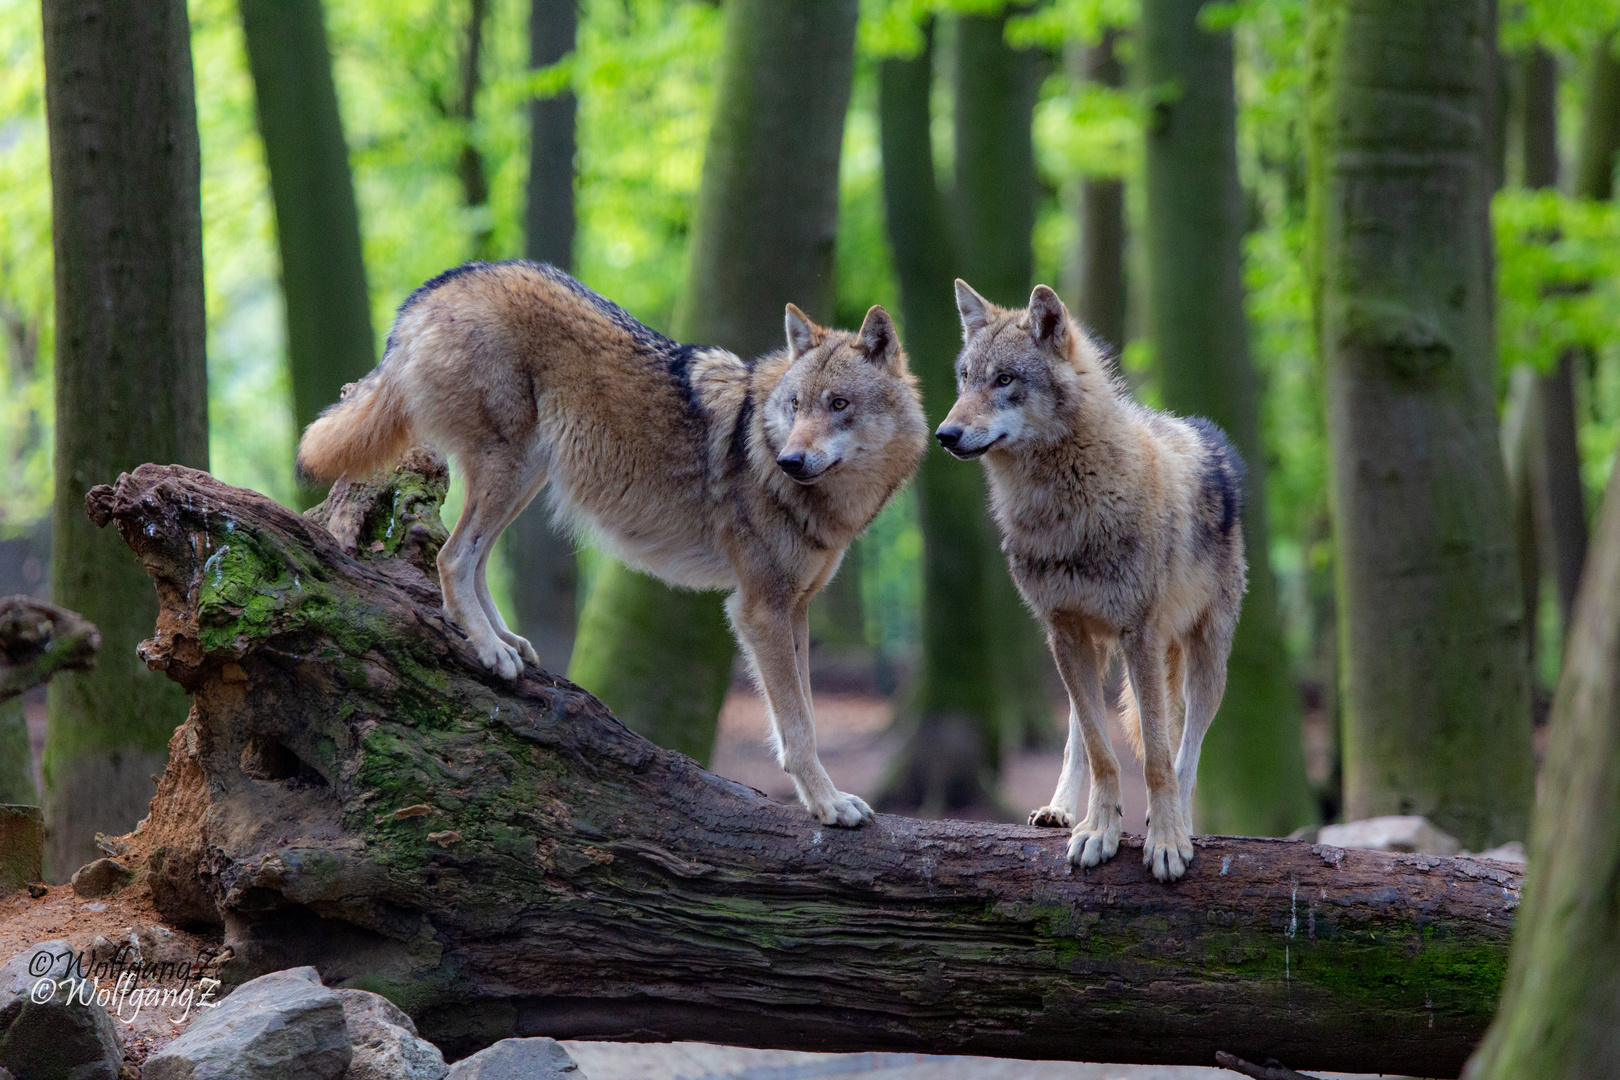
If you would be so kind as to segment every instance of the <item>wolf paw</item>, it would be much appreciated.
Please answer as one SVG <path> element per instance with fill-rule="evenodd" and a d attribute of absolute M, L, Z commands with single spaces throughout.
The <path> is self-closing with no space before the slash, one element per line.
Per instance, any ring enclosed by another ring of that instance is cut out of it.
<path fill-rule="evenodd" d="M 537 668 L 541 666 L 537 652 L 529 641 L 525 638 L 509 631 L 502 631 L 497 628 L 496 632 L 503 642 L 517 651 L 522 661 L 533 664 Z"/>
<path fill-rule="evenodd" d="M 1040 827 L 1067 828 L 1073 826 L 1073 816 L 1069 810 L 1053 805 L 1049 805 L 1037 809 L 1031 812 L 1028 819 L 1030 825 Z"/>
<path fill-rule="evenodd" d="M 516 680 L 523 670 L 523 659 L 517 649 L 503 641 L 492 637 L 488 642 L 474 642 L 480 664 L 507 680 Z"/>
<path fill-rule="evenodd" d="M 1107 824 L 1098 825 L 1091 817 L 1074 827 L 1068 850 L 1069 863 L 1085 869 L 1095 866 L 1113 857 L 1117 852 L 1121 835 L 1120 815 L 1110 812 L 1106 816 Z"/>
<path fill-rule="evenodd" d="M 1144 866 L 1150 869 L 1156 879 L 1162 882 L 1171 882 L 1179 879 L 1193 860 L 1195 854 L 1190 834 L 1179 815 L 1165 815 L 1149 823 L 1147 836 L 1144 846 Z"/>
<path fill-rule="evenodd" d="M 815 800 L 809 808 L 812 815 L 825 825 L 854 828 L 872 820 L 874 813 L 865 801 L 856 796 L 834 790 L 829 796 Z"/>

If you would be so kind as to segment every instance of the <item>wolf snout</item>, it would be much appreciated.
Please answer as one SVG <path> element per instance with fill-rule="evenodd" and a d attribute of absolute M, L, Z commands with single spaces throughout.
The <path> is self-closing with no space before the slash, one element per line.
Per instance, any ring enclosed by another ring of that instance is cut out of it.
<path fill-rule="evenodd" d="M 960 425 L 944 424 L 935 432 L 936 438 L 943 448 L 949 451 L 955 449 L 960 441 L 965 430 Z"/>
<path fill-rule="evenodd" d="M 797 479 L 804 478 L 806 471 L 806 456 L 802 451 L 783 452 L 775 461 L 779 467 L 791 477 Z"/>

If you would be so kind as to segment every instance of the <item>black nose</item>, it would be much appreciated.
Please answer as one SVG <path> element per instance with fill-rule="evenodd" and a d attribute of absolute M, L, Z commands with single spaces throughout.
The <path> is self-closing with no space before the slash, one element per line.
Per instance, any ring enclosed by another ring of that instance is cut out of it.
<path fill-rule="evenodd" d="M 936 437 L 940 444 L 948 450 L 955 448 L 963 433 L 963 428 L 956 426 L 942 426 L 936 432 Z"/>
<path fill-rule="evenodd" d="M 776 460 L 780 468 L 791 476 L 797 476 L 802 473 L 805 463 L 805 455 L 801 452 L 783 453 Z"/>

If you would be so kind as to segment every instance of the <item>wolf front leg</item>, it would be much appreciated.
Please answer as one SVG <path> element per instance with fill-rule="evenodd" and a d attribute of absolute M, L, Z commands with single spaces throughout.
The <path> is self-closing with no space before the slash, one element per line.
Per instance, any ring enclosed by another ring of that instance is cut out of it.
<path fill-rule="evenodd" d="M 1144 863 L 1159 881 L 1179 880 L 1194 857 L 1188 822 L 1185 818 L 1173 761 L 1166 702 L 1165 640 L 1155 627 L 1137 627 L 1122 635 L 1121 642 L 1139 714 L 1146 784 L 1148 791 L 1148 830 L 1144 848 Z"/>
<path fill-rule="evenodd" d="M 1101 680 L 1103 652 L 1080 621 L 1055 612 L 1048 621 L 1048 638 L 1055 662 L 1070 697 L 1071 709 L 1070 747 L 1065 751 L 1065 767 L 1074 792 L 1071 815 L 1078 812 L 1078 762 L 1089 761 L 1091 785 L 1085 818 L 1074 823 L 1068 853 L 1069 861 L 1086 869 L 1115 856 L 1123 829 L 1118 766 L 1108 735 Z M 1077 733 L 1083 742 L 1083 752 L 1072 744 Z M 1054 803 L 1065 794 L 1062 777 Z"/>
<path fill-rule="evenodd" d="M 855 827 L 871 819 L 874 812 L 861 798 L 836 790 L 817 755 L 813 716 L 797 652 L 792 604 L 779 605 L 746 596 L 740 590 L 727 601 L 727 610 L 768 704 L 779 763 L 793 780 L 799 797 L 811 814 L 824 824 Z"/>

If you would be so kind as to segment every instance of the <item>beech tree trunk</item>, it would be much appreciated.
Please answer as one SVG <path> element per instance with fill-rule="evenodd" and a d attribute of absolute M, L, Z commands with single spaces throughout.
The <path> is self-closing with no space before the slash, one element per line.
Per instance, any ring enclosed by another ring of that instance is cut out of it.
<path fill-rule="evenodd" d="M 857 830 L 834 830 L 631 733 L 578 687 L 538 671 L 510 684 L 490 675 L 443 616 L 429 569 L 444 532 L 433 509 L 444 488 L 442 463 L 435 477 L 399 471 L 390 486 L 334 492 L 333 503 L 305 517 L 191 469 L 148 465 L 90 493 L 87 510 L 137 550 L 163 601 L 156 632 L 140 655 L 194 695 L 145 826 L 127 841 L 167 919 L 221 925 L 234 955 L 228 978 L 312 962 L 328 982 L 387 993 L 453 1056 L 511 1034 L 644 1040 L 698 1038 L 793 1049 L 896 1050 L 1208 1065 L 1217 1050 L 1319 1068 L 1454 1075 L 1486 1025 L 1501 981 L 1520 883 L 1515 865 L 1343 850 L 1294 842 L 1203 837 L 1188 877 L 1167 888 L 1144 871 L 1134 836 L 1108 864 L 1081 875 L 1066 862 L 1067 835 L 1026 827 L 888 817 Z"/>
<path fill-rule="evenodd" d="M 1560 1080 L 1605 1080 L 1620 1074 L 1620 925 L 1615 914 L 1620 908 L 1620 604 L 1620 468 L 1611 473 L 1600 523 L 1567 642 L 1551 721 L 1552 735 L 1530 847 L 1534 868 L 1525 890 L 1523 913 L 1515 933 L 1512 962 L 1497 1019 L 1466 1075 L 1475 1080 L 1517 1080 L 1522 1077 L 1556 1077 Z"/>
<path fill-rule="evenodd" d="M 1248 589 L 1228 666 L 1225 697 L 1204 744 L 1195 799 L 1198 829 L 1252 835 L 1283 835 L 1318 820 L 1306 775 L 1300 723 L 1300 704 L 1283 643 L 1275 578 L 1271 570 L 1265 481 L 1267 461 L 1260 420 L 1259 381 L 1249 355 L 1242 275 L 1244 201 L 1238 175 L 1232 32 L 1206 30 L 1198 25 L 1203 0 L 1163 0 L 1144 6 L 1137 43 L 1140 80 L 1156 102 L 1146 140 L 1148 324 L 1156 349 L 1164 403 L 1179 413 L 1206 416 L 1224 429 L 1248 466 L 1242 523 L 1248 567 Z"/>
<path fill-rule="evenodd" d="M 785 303 L 794 302 L 816 319 L 829 321 L 833 308 L 839 158 L 854 66 L 855 0 L 829 0 L 809 5 L 792 0 L 728 0 L 714 120 L 710 130 L 693 240 L 690 275 L 672 333 L 680 340 L 721 346 L 749 359 L 785 346 Z M 717 593 L 679 591 L 609 560 L 598 570 L 580 620 L 569 676 L 608 700 L 632 728 L 707 761 L 736 650 Z"/>
<path fill-rule="evenodd" d="M 1084 176 L 1074 183 L 1066 194 L 1070 213 L 1079 225 L 1079 237 L 1073 256 L 1071 296 L 1074 314 L 1086 328 L 1118 355 L 1127 343 L 1126 317 L 1127 313 L 1125 187 L 1123 178 Z M 1075 82 L 1087 80 L 1115 89 L 1124 86 L 1124 68 L 1115 51 L 1122 34 L 1118 28 L 1108 27 L 1096 44 L 1087 46 L 1076 44 L 1069 46 L 1068 67 Z"/>
<path fill-rule="evenodd" d="M 151 774 L 161 769 L 167 735 L 185 714 L 185 696 L 140 665 L 133 650 L 152 623 L 157 604 L 143 570 L 112 538 L 89 527 L 81 510 L 86 490 L 152 458 L 206 468 L 208 445 L 199 150 L 187 12 L 184 0 L 48 0 L 43 6 L 43 46 L 51 170 L 55 305 L 55 485 L 51 552 L 52 599 L 98 625 L 105 645 L 95 671 L 66 673 L 51 683 L 44 772 L 48 875 L 58 882 L 98 855 L 93 834 L 126 828 L 141 816 L 152 792 Z"/>
<path fill-rule="evenodd" d="M 914 724 L 892 767 L 879 805 L 886 809 L 922 810 L 934 816 L 967 806 L 994 804 L 996 778 L 985 748 L 997 746 L 995 671 L 988 639 L 993 632 L 986 566 L 1004 575 L 1003 563 L 985 519 L 987 494 L 982 468 L 953 461 L 940 452 L 925 453 L 917 476 L 919 515 L 924 544 L 920 663 L 909 706 Z M 954 232 L 935 174 L 930 132 L 934 23 L 924 27 L 924 48 L 915 58 L 884 58 L 878 77 L 885 212 L 900 294 L 902 340 L 919 383 L 931 430 L 941 422 L 955 397 L 954 363 L 962 343 L 952 283 L 958 271 Z"/>
<path fill-rule="evenodd" d="M 376 355 L 357 206 L 335 88 L 321 0 L 239 0 L 275 210 L 294 420 L 299 433 L 340 396 L 342 385 L 363 378 L 375 364 Z"/>
<path fill-rule="evenodd" d="M 1312 202 L 1320 340 L 1324 361 L 1341 634 L 1346 817 L 1422 813 L 1474 849 L 1526 836 L 1533 794 L 1533 762 L 1522 608 L 1497 426 L 1490 262 L 1484 217 L 1491 191 L 1484 144 L 1487 61 L 1495 31 L 1483 0 L 1318 0 L 1313 9 Z"/>
<path fill-rule="evenodd" d="M 1581 197 L 1603 200 L 1611 199 L 1613 192 L 1613 175 L 1617 153 L 1620 149 L 1620 58 L 1615 51 L 1620 42 L 1620 36 L 1608 34 L 1595 44 L 1588 62 L 1586 107 L 1575 164 L 1574 191 Z"/>
<path fill-rule="evenodd" d="M 578 570 L 572 539 L 551 524 L 546 498 L 534 501 L 502 535 L 509 573 L 509 589 L 518 631 L 532 643 L 545 669 L 567 671 L 575 638 Z M 531 102 L 531 140 L 527 194 L 525 257 L 572 272 L 575 225 L 574 191 L 576 140 L 576 95 L 567 88 L 552 97 Z M 545 68 L 565 58 L 576 46 L 577 0 L 532 0 L 530 26 L 531 69 Z"/>

